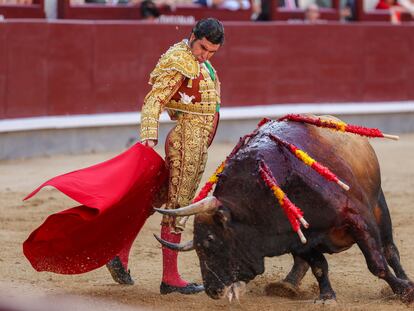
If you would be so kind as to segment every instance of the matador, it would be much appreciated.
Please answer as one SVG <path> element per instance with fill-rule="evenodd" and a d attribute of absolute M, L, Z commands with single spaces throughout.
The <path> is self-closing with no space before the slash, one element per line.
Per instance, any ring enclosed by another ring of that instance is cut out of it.
<path fill-rule="evenodd" d="M 224 43 L 224 28 L 217 19 L 208 18 L 200 21 L 193 28 L 190 37 L 172 46 L 162 55 L 150 76 L 149 82 L 152 88 L 145 98 L 141 116 L 141 141 L 122 153 L 111 159 L 82 169 L 56 176 L 43 183 L 24 199 L 30 199 L 44 187 L 52 186 L 81 204 L 50 215 L 23 243 L 23 252 L 35 270 L 63 274 L 77 274 L 89 272 L 105 264 L 116 282 L 128 285 L 135 284 L 128 269 L 128 258 L 132 244 L 155 205 L 165 202 L 168 210 L 188 205 L 192 201 L 204 170 L 207 158 L 207 150 L 213 139 L 219 119 L 220 97 L 220 84 L 216 73 L 209 60 Z M 163 274 L 160 289 L 161 294 L 176 292 L 184 294 L 194 294 L 204 290 L 203 286 L 183 280 L 178 272 L 177 263 L 177 252 L 163 248 Z M 166 158 L 165 162 L 152 148 L 158 141 L 159 116 L 166 109 L 171 118 L 177 121 L 166 140 Z M 164 217 L 161 226 L 161 238 L 168 242 L 179 243 L 185 222 L 172 218 Z M 164 197 L 162 189 L 164 184 L 168 184 L 168 194 Z"/>
<path fill-rule="evenodd" d="M 141 114 L 141 142 L 150 147 L 155 146 L 158 141 L 159 118 L 162 111 L 166 110 L 172 120 L 176 120 L 176 124 L 167 136 L 165 145 L 166 155 L 166 164 L 169 172 L 168 189 L 166 208 L 173 209 L 188 205 L 192 201 L 204 171 L 207 159 L 207 149 L 213 140 L 219 119 L 220 97 L 220 83 L 216 72 L 209 60 L 218 50 L 224 42 L 224 30 L 222 25 L 217 19 L 210 18 L 199 21 L 194 27 L 188 40 L 184 40 L 170 47 L 160 58 L 155 68 L 151 73 L 149 83 L 153 87 L 145 98 Z M 178 272 L 177 263 L 177 252 L 163 247 L 163 275 L 160 290 L 161 294 L 176 292 L 184 294 L 193 294 L 204 290 L 203 286 L 183 280 Z M 179 219 L 164 216 L 161 226 L 161 238 L 170 242 L 179 243 L 185 222 Z M 107 266 L 114 277 L 116 265 L 110 262 Z M 129 280 L 130 276 L 126 275 L 125 280 Z"/>

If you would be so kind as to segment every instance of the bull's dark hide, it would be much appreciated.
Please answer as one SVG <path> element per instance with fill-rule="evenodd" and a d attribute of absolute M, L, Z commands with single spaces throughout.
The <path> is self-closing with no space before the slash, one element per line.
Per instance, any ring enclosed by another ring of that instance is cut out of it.
<path fill-rule="evenodd" d="M 380 170 L 376 155 L 366 138 L 300 123 L 270 121 L 265 124 L 229 159 L 213 194 L 222 204 L 212 212 L 207 212 L 196 215 L 194 226 L 194 245 L 200 260 L 201 270 L 207 294 L 213 298 L 221 298 L 238 281 L 248 282 L 264 271 L 264 257 L 292 253 L 296 262 L 284 282 L 296 288 L 310 266 L 320 285 L 320 299 L 336 299 L 328 278 L 328 265 L 322 253 L 338 253 L 357 243 L 366 258 L 368 267 L 373 274 L 387 281 L 395 293 L 401 296 L 403 300 L 411 302 L 414 296 L 413 284 L 409 280 L 400 264 L 398 251 L 393 242 L 391 222 L 386 202 L 381 187 Z M 301 208 L 311 228 L 303 230 L 308 242 L 304 245 L 293 230 L 272 192 L 261 179 L 258 166 L 261 161 L 267 164 L 279 184 L 291 201 Z M 315 159 L 326 166 L 351 187 L 349 191 L 345 191 L 336 184 L 327 180 L 301 162 L 285 148 L 269 138 L 269 134 L 275 135 L 305 151 Z"/>

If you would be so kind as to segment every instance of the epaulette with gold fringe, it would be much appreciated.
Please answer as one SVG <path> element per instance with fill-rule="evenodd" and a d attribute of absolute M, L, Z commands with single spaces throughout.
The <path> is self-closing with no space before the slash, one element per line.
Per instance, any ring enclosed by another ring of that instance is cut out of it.
<path fill-rule="evenodd" d="M 188 78 L 193 79 L 198 77 L 200 73 L 200 67 L 199 63 L 192 54 L 190 49 L 184 41 L 182 41 L 169 48 L 169 50 L 161 56 L 155 68 L 150 75 L 150 84 L 153 84 L 155 78 L 160 75 L 163 71 L 175 70 L 179 72 Z"/>

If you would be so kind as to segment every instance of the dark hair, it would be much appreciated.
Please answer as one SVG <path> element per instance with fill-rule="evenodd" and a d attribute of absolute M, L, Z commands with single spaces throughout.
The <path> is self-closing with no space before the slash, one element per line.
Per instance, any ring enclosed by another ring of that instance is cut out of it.
<path fill-rule="evenodd" d="M 206 18 L 208 19 L 203 19 L 197 22 L 192 31 L 196 39 L 201 39 L 206 38 L 210 42 L 214 44 L 218 44 L 222 45 L 224 42 L 224 28 L 221 22 L 216 19 L 212 18 Z"/>
<path fill-rule="evenodd" d="M 145 19 L 152 17 L 156 18 L 160 16 L 160 13 L 155 3 L 151 0 L 144 0 L 141 4 L 140 9 L 142 18 Z"/>

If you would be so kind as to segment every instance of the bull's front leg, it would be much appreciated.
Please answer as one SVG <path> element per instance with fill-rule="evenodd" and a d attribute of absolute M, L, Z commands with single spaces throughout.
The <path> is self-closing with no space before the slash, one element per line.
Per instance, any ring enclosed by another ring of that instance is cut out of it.
<path fill-rule="evenodd" d="M 373 274 L 387 282 L 395 294 L 400 295 L 401 300 L 408 303 L 414 302 L 414 285 L 411 281 L 394 276 L 388 267 L 386 257 L 383 251 L 378 228 L 375 222 L 371 222 L 359 215 L 353 214 L 349 220 L 352 234 L 355 240 L 362 252 L 366 260 L 368 268 Z"/>
<path fill-rule="evenodd" d="M 299 296 L 299 287 L 303 278 L 307 272 L 309 268 L 308 264 L 305 260 L 298 256 L 294 254 L 292 254 L 294 261 L 293 267 L 283 281 L 268 284 L 265 289 L 266 294 L 268 295 L 284 297 L 291 297 L 291 298 Z"/>

